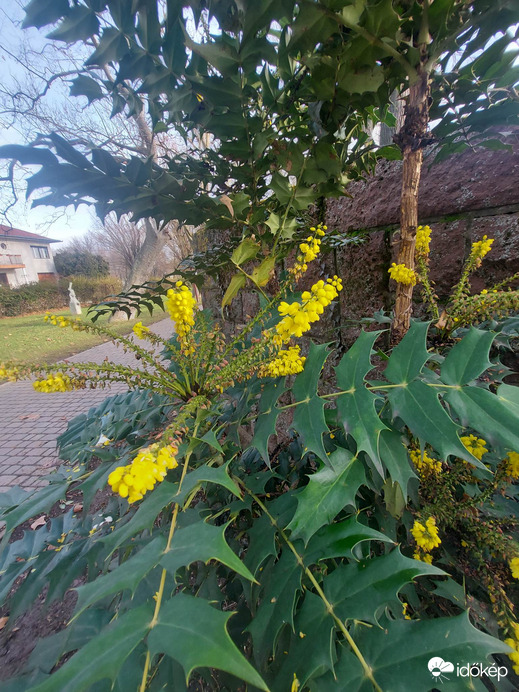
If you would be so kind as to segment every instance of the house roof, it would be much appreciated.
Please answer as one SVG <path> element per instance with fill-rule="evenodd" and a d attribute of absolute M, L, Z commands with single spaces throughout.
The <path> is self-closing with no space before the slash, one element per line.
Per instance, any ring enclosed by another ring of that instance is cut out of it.
<path fill-rule="evenodd" d="M 59 240 L 51 239 L 44 236 L 0 224 L 0 239 L 4 239 L 33 241 L 37 240 L 38 242 L 49 243 L 62 242 Z"/>

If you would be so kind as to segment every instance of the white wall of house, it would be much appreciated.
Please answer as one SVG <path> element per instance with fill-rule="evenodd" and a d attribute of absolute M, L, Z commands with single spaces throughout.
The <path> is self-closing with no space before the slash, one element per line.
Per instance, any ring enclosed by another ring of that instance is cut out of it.
<path fill-rule="evenodd" d="M 5 274 L 9 285 L 13 288 L 25 284 L 39 281 L 51 274 L 57 275 L 50 243 L 35 239 L 19 239 L 0 237 L 0 274 Z"/>

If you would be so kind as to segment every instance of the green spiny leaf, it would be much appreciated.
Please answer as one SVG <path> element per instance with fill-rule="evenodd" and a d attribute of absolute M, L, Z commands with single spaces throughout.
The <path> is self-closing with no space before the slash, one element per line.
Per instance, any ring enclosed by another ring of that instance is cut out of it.
<path fill-rule="evenodd" d="M 295 409 L 292 426 L 303 439 L 305 451 L 313 451 L 322 461 L 327 462 L 327 454 L 322 441 L 322 435 L 328 432 L 328 427 L 325 420 L 324 411 L 325 400 L 317 396 L 317 388 L 322 368 L 329 354 L 327 343 L 317 346 L 312 343 L 305 365 L 304 371 L 297 376 L 292 389 L 293 395 L 298 403 Z"/>
<path fill-rule="evenodd" d="M 200 520 L 184 528 L 176 529 L 169 550 L 164 551 L 160 564 L 174 576 L 180 567 L 188 566 L 195 561 L 201 561 L 206 563 L 210 560 L 215 559 L 249 580 L 254 581 L 254 577 L 228 545 L 225 539 L 225 532 L 230 522 L 226 525 L 217 527 Z"/>
<path fill-rule="evenodd" d="M 429 357 L 426 347 L 426 341 L 427 333 L 430 322 L 412 322 L 410 329 L 400 343 L 394 348 L 383 375 L 391 382 L 397 384 L 403 384 L 411 382 L 414 378 L 418 376 Z"/>
<path fill-rule="evenodd" d="M 279 397 L 285 390 L 279 381 L 273 380 L 264 386 L 259 403 L 259 409 L 254 429 L 254 436 L 249 446 L 256 448 L 265 462 L 270 466 L 270 461 L 268 449 L 268 443 L 271 435 L 276 434 L 276 422 L 280 412 L 275 405 Z"/>
<path fill-rule="evenodd" d="M 166 545 L 166 540 L 164 536 L 157 536 L 129 559 L 121 563 L 118 567 L 107 574 L 98 577 L 93 581 L 77 588 L 78 598 L 74 614 L 75 618 L 88 607 L 107 596 L 130 589 L 132 595 L 141 581 L 158 563 Z"/>
<path fill-rule="evenodd" d="M 57 671 L 43 682 L 30 689 L 30 692 L 81 692 L 90 688 L 94 683 L 107 678 L 113 682 L 119 670 L 124 662 L 146 635 L 149 629 L 153 610 L 150 605 L 144 605 L 127 612 L 114 621 L 98 635 L 93 638 Z"/>
<path fill-rule="evenodd" d="M 347 505 L 355 506 L 355 498 L 359 487 L 366 482 L 364 468 L 359 459 L 350 452 L 342 448 L 337 448 L 328 458 L 330 466 L 324 466 L 318 471 L 309 477 L 309 483 L 296 495 L 298 504 L 294 517 L 287 528 L 292 532 L 292 538 L 302 537 L 306 544 L 316 531 L 325 524 L 332 522 L 335 516 Z"/>
<path fill-rule="evenodd" d="M 231 303 L 241 289 L 245 286 L 246 280 L 246 275 L 239 273 L 233 275 L 224 295 L 222 301 L 221 305 L 222 309 L 227 305 Z"/>
<path fill-rule="evenodd" d="M 418 478 L 411 467 L 407 450 L 402 441 L 402 436 L 397 432 L 390 430 L 386 430 L 381 433 L 379 446 L 380 456 L 384 465 L 393 481 L 398 483 L 405 497 L 407 496 L 407 489 L 409 478 Z"/>
<path fill-rule="evenodd" d="M 148 636 L 148 644 L 152 654 L 165 653 L 180 663 L 188 681 L 192 671 L 199 667 L 215 668 L 223 670 L 260 689 L 268 692 L 268 688 L 262 678 L 245 658 L 231 639 L 226 628 L 227 623 L 232 614 L 220 612 L 201 599 L 179 593 L 161 607 L 158 622 Z"/>
<path fill-rule="evenodd" d="M 310 565 L 325 559 L 344 557 L 352 558 L 352 549 L 362 541 L 375 540 L 392 543 L 391 539 L 384 534 L 360 523 L 355 515 L 344 521 L 323 526 L 310 540 L 303 556 L 305 564 Z"/>
<path fill-rule="evenodd" d="M 460 342 L 455 345 L 449 352 L 441 366 L 441 380 L 450 385 L 464 385 L 476 379 L 492 365 L 488 357 L 489 351 L 495 336 L 492 332 L 480 330 L 471 327 L 469 331 Z"/>

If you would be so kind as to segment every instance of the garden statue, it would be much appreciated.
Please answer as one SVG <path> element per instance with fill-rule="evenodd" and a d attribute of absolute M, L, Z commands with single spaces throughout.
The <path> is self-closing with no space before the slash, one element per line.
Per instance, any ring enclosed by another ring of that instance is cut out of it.
<path fill-rule="evenodd" d="M 69 305 L 71 314 L 74 315 L 81 315 L 82 313 L 81 305 L 79 301 L 76 296 L 75 292 L 72 287 L 72 282 L 69 282 L 68 292 L 69 292 L 70 301 Z"/>

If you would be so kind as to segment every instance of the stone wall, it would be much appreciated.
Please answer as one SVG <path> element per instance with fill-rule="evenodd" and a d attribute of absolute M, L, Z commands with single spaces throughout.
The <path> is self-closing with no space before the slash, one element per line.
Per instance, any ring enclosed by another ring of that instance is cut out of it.
<path fill-rule="evenodd" d="M 431 246 L 431 277 L 441 298 L 445 298 L 460 276 L 460 270 L 473 242 L 486 234 L 495 240 L 492 250 L 471 283 L 476 292 L 519 271 L 519 135 L 517 131 L 506 136 L 510 150 L 492 150 L 480 148 L 452 156 L 447 160 L 433 165 L 434 151 L 426 152 L 419 196 L 419 219 L 421 224 L 429 224 L 433 230 Z M 360 331 L 359 320 L 380 309 L 388 310 L 392 308 L 395 285 L 389 280 L 387 271 L 392 261 L 396 260 L 402 163 L 398 161 L 384 162 L 379 163 L 374 175 L 363 181 L 352 183 L 348 188 L 348 196 L 328 201 L 325 220 L 328 227 L 346 234 L 355 231 L 365 233 L 365 241 L 359 245 L 349 245 L 323 256 L 322 261 L 305 276 L 300 286 L 304 291 L 319 275 L 337 273 L 343 278 L 344 288 L 334 316 L 320 322 L 315 335 L 330 340 L 338 338 L 347 346 Z M 243 290 L 229 309 L 227 319 L 233 324 L 243 324 L 257 310 L 257 297 Z M 230 278 L 230 274 L 208 285 L 204 295 L 204 305 L 216 309 Z M 414 314 L 420 314 L 419 293 L 417 289 Z"/>

